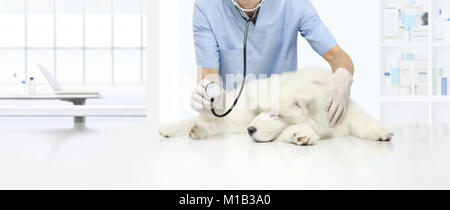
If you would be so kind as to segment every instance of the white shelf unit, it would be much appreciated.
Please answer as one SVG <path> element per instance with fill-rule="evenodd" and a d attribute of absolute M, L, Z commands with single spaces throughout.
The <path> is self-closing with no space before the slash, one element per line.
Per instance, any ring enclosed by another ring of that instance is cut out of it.
<path fill-rule="evenodd" d="M 450 123 L 450 96 L 439 96 L 433 95 L 432 69 L 436 66 L 444 67 L 450 71 L 450 44 L 438 42 L 434 41 L 435 23 L 437 18 L 438 10 L 444 8 L 450 11 L 450 0 L 425 0 L 428 7 L 428 24 L 429 30 L 428 34 L 429 40 L 425 43 L 395 43 L 385 42 L 384 37 L 384 9 L 387 3 L 397 0 L 382 0 L 380 8 L 380 55 L 381 62 L 380 69 L 380 95 L 379 99 L 380 103 L 380 118 L 389 123 Z M 384 80 L 383 76 L 390 66 L 389 60 L 392 59 L 394 54 L 402 51 L 409 52 L 418 52 L 425 53 L 428 58 L 428 74 L 427 95 L 389 95 L 385 93 Z M 446 35 L 446 38 L 450 39 L 450 35 Z"/>

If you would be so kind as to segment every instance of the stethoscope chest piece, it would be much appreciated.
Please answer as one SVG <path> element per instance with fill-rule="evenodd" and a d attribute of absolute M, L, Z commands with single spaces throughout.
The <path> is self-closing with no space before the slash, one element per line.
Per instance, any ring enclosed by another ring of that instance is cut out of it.
<path fill-rule="evenodd" d="M 208 84 L 206 88 L 206 92 L 211 99 L 210 107 L 212 114 L 216 117 L 221 118 L 226 116 L 231 113 L 231 112 L 237 104 L 239 99 L 242 94 L 245 85 L 247 73 L 247 41 L 250 22 L 252 22 L 255 18 L 257 13 L 261 6 L 264 2 L 264 0 L 261 0 L 260 4 L 256 8 L 249 10 L 244 10 L 238 5 L 236 1 L 232 0 L 233 3 L 243 19 L 246 21 L 245 32 L 244 30 L 243 49 L 243 79 L 241 87 L 239 92 L 234 102 L 230 108 L 225 113 L 221 114 L 216 113 L 214 106 L 214 102 L 216 97 L 220 96 L 221 89 L 219 85 L 215 83 Z M 253 16 L 251 17 L 246 16 L 245 12 L 255 12 Z"/>
<path fill-rule="evenodd" d="M 218 98 L 216 97 L 220 96 L 221 91 L 221 87 L 216 83 L 211 83 L 207 85 L 206 90 L 207 95 L 211 98 Z"/>

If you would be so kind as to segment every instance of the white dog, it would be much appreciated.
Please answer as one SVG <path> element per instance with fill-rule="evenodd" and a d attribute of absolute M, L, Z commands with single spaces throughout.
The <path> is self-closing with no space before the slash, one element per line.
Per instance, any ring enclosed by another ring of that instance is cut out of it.
<path fill-rule="evenodd" d="M 216 135 L 224 131 L 235 133 L 248 133 L 254 141 L 259 142 L 282 141 L 299 145 L 311 145 L 322 139 L 345 136 L 352 136 L 364 139 L 383 141 L 388 141 L 392 139 L 393 135 L 389 128 L 366 113 L 353 101 L 351 101 L 346 114 L 339 125 L 330 128 L 327 112 L 326 98 L 328 91 L 322 82 L 332 74 L 328 71 L 312 68 L 290 73 L 285 73 L 280 76 L 267 79 L 254 80 L 247 83 L 244 93 L 234 110 L 226 118 L 214 118 L 209 112 L 194 118 L 181 122 L 163 126 L 158 132 L 166 138 L 189 135 L 191 139 L 201 139 Z M 257 94 L 252 94 L 251 90 L 257 86 L 259 90 Z M 225 93 L 226 96 L 235 95 L 237 90 Z M 260 93 L 261 89 L 265 92 L 264 96 Z M 274 79 L 278 82 L 275 88 Z"/>

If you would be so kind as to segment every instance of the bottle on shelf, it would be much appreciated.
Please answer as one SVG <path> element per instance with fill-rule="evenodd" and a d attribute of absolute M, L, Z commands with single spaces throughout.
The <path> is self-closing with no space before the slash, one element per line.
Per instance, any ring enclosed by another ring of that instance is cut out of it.
<path fill-rule="evenodd" d="M 416 82 L 415 95 L 427 95 L 428 93 L 428 88 L 427 84 L 428 78 L 428 73 L 426 70 L 428 69 L 424 69 L 424 71 L 420 71 L 420 69 L 417 69 L 416 78 Z"/>
<path fill-rule="evenodd" d="M 390 76 L 391 78 L 391 94 L 394 95 L 400 95 L 400 89 L 401 91 L 400 84 L 400 69 L 398 67 L 395 67 L 391 68 Z"/>
<path fill-rule="evenodd" d="M 448 78 L 446 77 L 444 77 L 440 80 L 442 80 L 441 82 L 442 86 L 442 90 L 441 95 L 446 96 L 448 95 Z"/>
<path fill-rule="evenodd" d="M 437 95 L 446 96 L 448 95 L 448 83 L 449 73 L 442 67 L 434 67 L 433 70 L 433 75 L 432 79 L 433 85 L 433 95 Z"/>
<path fill-rule="evenodd" d="M 385 72 L 384 74 L 384 78 L 385 94 L 387 95 L 391 95 L 392 93 L 392 87 L 391 83 L 392 85 L 391 73 L 389 72 Z"/>
<path fill-rule="evenodd" d="M 403 95 L 413 95 L 415 87 L 413 80 L 413 76 L 414 76 L 413 72 L 415 68 L 415 61 L 412 59 L 408 58 L 404 58 L 399 61 L 400 81 L 400 94 Z M 407 57 L 414 56 L 413 54 L 407 54 L 406 53 Z"/>
<path fill-rule="evenodd" d="M 20 83 L 18 77 L 17 73 L 14 73 L 13 76 L 13 83 L 15 84 L 19 84 Z"/>
<path fill-rule="evenodd" d="M 446 38 L 450 36 L 450 18 L 446 18 L 443 23 L 444 33 L 444 37 L 443 41 L 447 44 L 450 44 L 450 38 Z"/>
<path fill-rule="evenodd" d="M 28 94 L 32 95 L 36 94 L 35 80 L 34 77 L 30 77 L 29 79 L 28 86 Z"/>
<path fill-rule="evenodd" d="M 441 95 L 446 96 L 448 95 L 448 82 L 449 74 L 447 69 L 442 68 L 441 86 Z"/>
<path fill-rule="evenodd" d="M 28 91 L 27 92 L 27 88 L 26 81 L 24 80 L 19 83 L 18 94 L 21 95 L 26 95 Z"/>
<path fill-rule="evenodd" d="M 438 42 L 443 42 L 445 41 L 444 26 L 444 22 L 443 11 L 441 8 L 438 12 L 438 16 L 435 25 L 435 41 Z"/>

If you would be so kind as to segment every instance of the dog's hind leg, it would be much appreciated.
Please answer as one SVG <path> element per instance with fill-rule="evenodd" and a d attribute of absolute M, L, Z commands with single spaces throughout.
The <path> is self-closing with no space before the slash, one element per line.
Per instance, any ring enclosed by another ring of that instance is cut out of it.
<path fill-rule="evenodd" d="M 391 140 L 393 136 L 393 132 L 385 125 L 381 122 L 375 119 L 356 105 L 357 104 L 352 104 L 346 117 L 349 121 L 350 134 L 355 137 L 371 140 L 382 141 L 387 141 Z"/>

